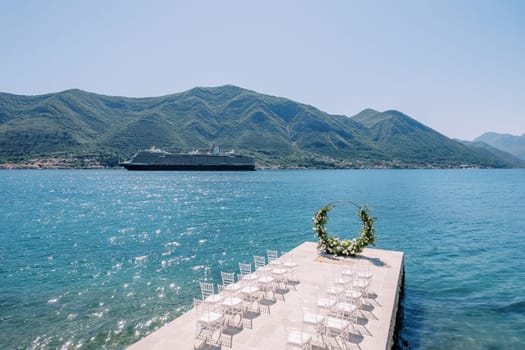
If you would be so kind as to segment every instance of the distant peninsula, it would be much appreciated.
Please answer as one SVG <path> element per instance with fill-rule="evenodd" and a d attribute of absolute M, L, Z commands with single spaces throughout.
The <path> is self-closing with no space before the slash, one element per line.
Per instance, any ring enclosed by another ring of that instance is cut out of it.
<path fill-rule="evenodd" d="M 525 161 L 503 151 L 450 139 L 399 111 L 391 110 L 382 112 L 367 108 L 353 117 L 328 114 L 314 107 L 284 98 L 267 95 L 230 85 L 217 87 L 197 88 L 167 96 L 140 98 L 106 96 L 76 89 L 36 96 L 28 96 L 0 93 L 0 168 L 117 168 L 119 162 L 130 159 L 135 152 L 154 146 L 169 152 L 189 152 L 196 149 L 208 149 L 213 145 L 219 145 L 224 150 L 233 150 L 237 153 L 254 157 L 258 168 L 496 168 L 525 167 Z"/>

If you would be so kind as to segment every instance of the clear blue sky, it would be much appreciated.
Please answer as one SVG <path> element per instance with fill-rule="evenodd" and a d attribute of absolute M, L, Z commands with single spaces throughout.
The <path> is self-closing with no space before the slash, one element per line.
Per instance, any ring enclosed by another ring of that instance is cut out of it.
<path fill-rule="evenodd" d="M 32 95 L 77 88 L 102 94 L 124 96 L 159 96 L 184 91 L 196 86 L 215 86 L 230 84 L 312 105 L 326 112 L 351 116 L 368 107 L 378 110 L 397 109 L 450 137 L 470 140 L 487 131 L 516 134 L 525 134 L 525 0 L 459 1 L 454 0 L 382 1 L 245 1 L 122 1 L 100 0 L 78 1 L 16 1 L 0 0 L 0 92 Z"/>

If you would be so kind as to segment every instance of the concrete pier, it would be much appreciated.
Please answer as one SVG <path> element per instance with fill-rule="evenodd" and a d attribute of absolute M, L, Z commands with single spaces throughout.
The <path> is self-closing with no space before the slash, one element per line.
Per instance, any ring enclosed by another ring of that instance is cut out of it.
<path fill-rule="evenodd" d="M 284 327 L 284 318 L 298 318 L 301 314 L 300 300 L 310 300 L 316 297 L 319 290 L 325 287 L 325 281 L 331 281 L 334 272 L 346 265 L 366 264 L 372 274 L 368 298 L 362 314 L 358 318 L 356 332 L 352 331 L 349 344 L 353 348 L 365 350 L 390 349 L 392 345 L 403 272 L 403 252 L 398 252 L 367 248 L 359 256 L 352 258 L 334 258 L 318 255 L 315 242 L 305 242 L 288 253 L 298 265 L 297 271 L 298 283 L 282 294 L 278 294 L 275 301 L 262 305 L 260 314 L 255 314 L 244 320 L 242 328 L 227 327 L 223 331 L 221 346 L 206 346 L 194 339 L 196 327 L 196 312 L 191 310 L 128 348 L 132 350 L 169 349 L 191 349 L 198 348 L 207 349 L 258 350 L 267 349 L 276 350 L 285 348 L 286 334 Z M 313 349 L 323 349 L 319 345 Z"/>

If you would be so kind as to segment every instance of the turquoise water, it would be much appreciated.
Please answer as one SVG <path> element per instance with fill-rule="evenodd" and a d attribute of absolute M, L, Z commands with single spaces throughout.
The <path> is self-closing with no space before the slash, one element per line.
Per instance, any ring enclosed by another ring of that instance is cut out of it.
<path fill-rule="evenodd" d="M 414 349 L 525 349 L 525 170 L 338 170 L 201 173 L 197 172 L 64 171 L 0 171 L 0 348 L 123 348 L 168 322 L 190 307 L 191 299 L 199 293 L 196 281 L 203 278 L 219 281 L 220 270 L 236 271 L 238 262 L 251 262 L 253 254 L 264 254 L 266 248 L 288 250 L 305 241 L 314 241 L 311 218 L 318 208 L 335 199 L 346 199 L 370 206 L 377 219 L 377 248 L 405 251 L 406 283 L 402 337 Z M 355 237 L 360 225 L 353 208 L 342 205 L 334 209 L 328 228 L 340 236 Z"/>

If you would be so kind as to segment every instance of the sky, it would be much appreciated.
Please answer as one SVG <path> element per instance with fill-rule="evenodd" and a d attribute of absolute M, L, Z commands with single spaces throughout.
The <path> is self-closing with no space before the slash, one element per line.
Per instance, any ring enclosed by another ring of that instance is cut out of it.
<path fill-rule="evenodd" d="M 366 108 L 382 111 L 392 109 L 398 110 L 449 137 L 470 140 L 488 131 L 518 135 L 525 134 L 525 0 L 423 0 L 359 1 L 349 0 L 211 1 L 59 0 L 0 0 L 0 92 L 27 95 L 36 95 L 76 88 L 105 95 L 137 97 L 161 96 L 185 91 L 197 86 L 208 87 L 229 84 L 311 105 L 329 113 L 352 116 Z"/>

